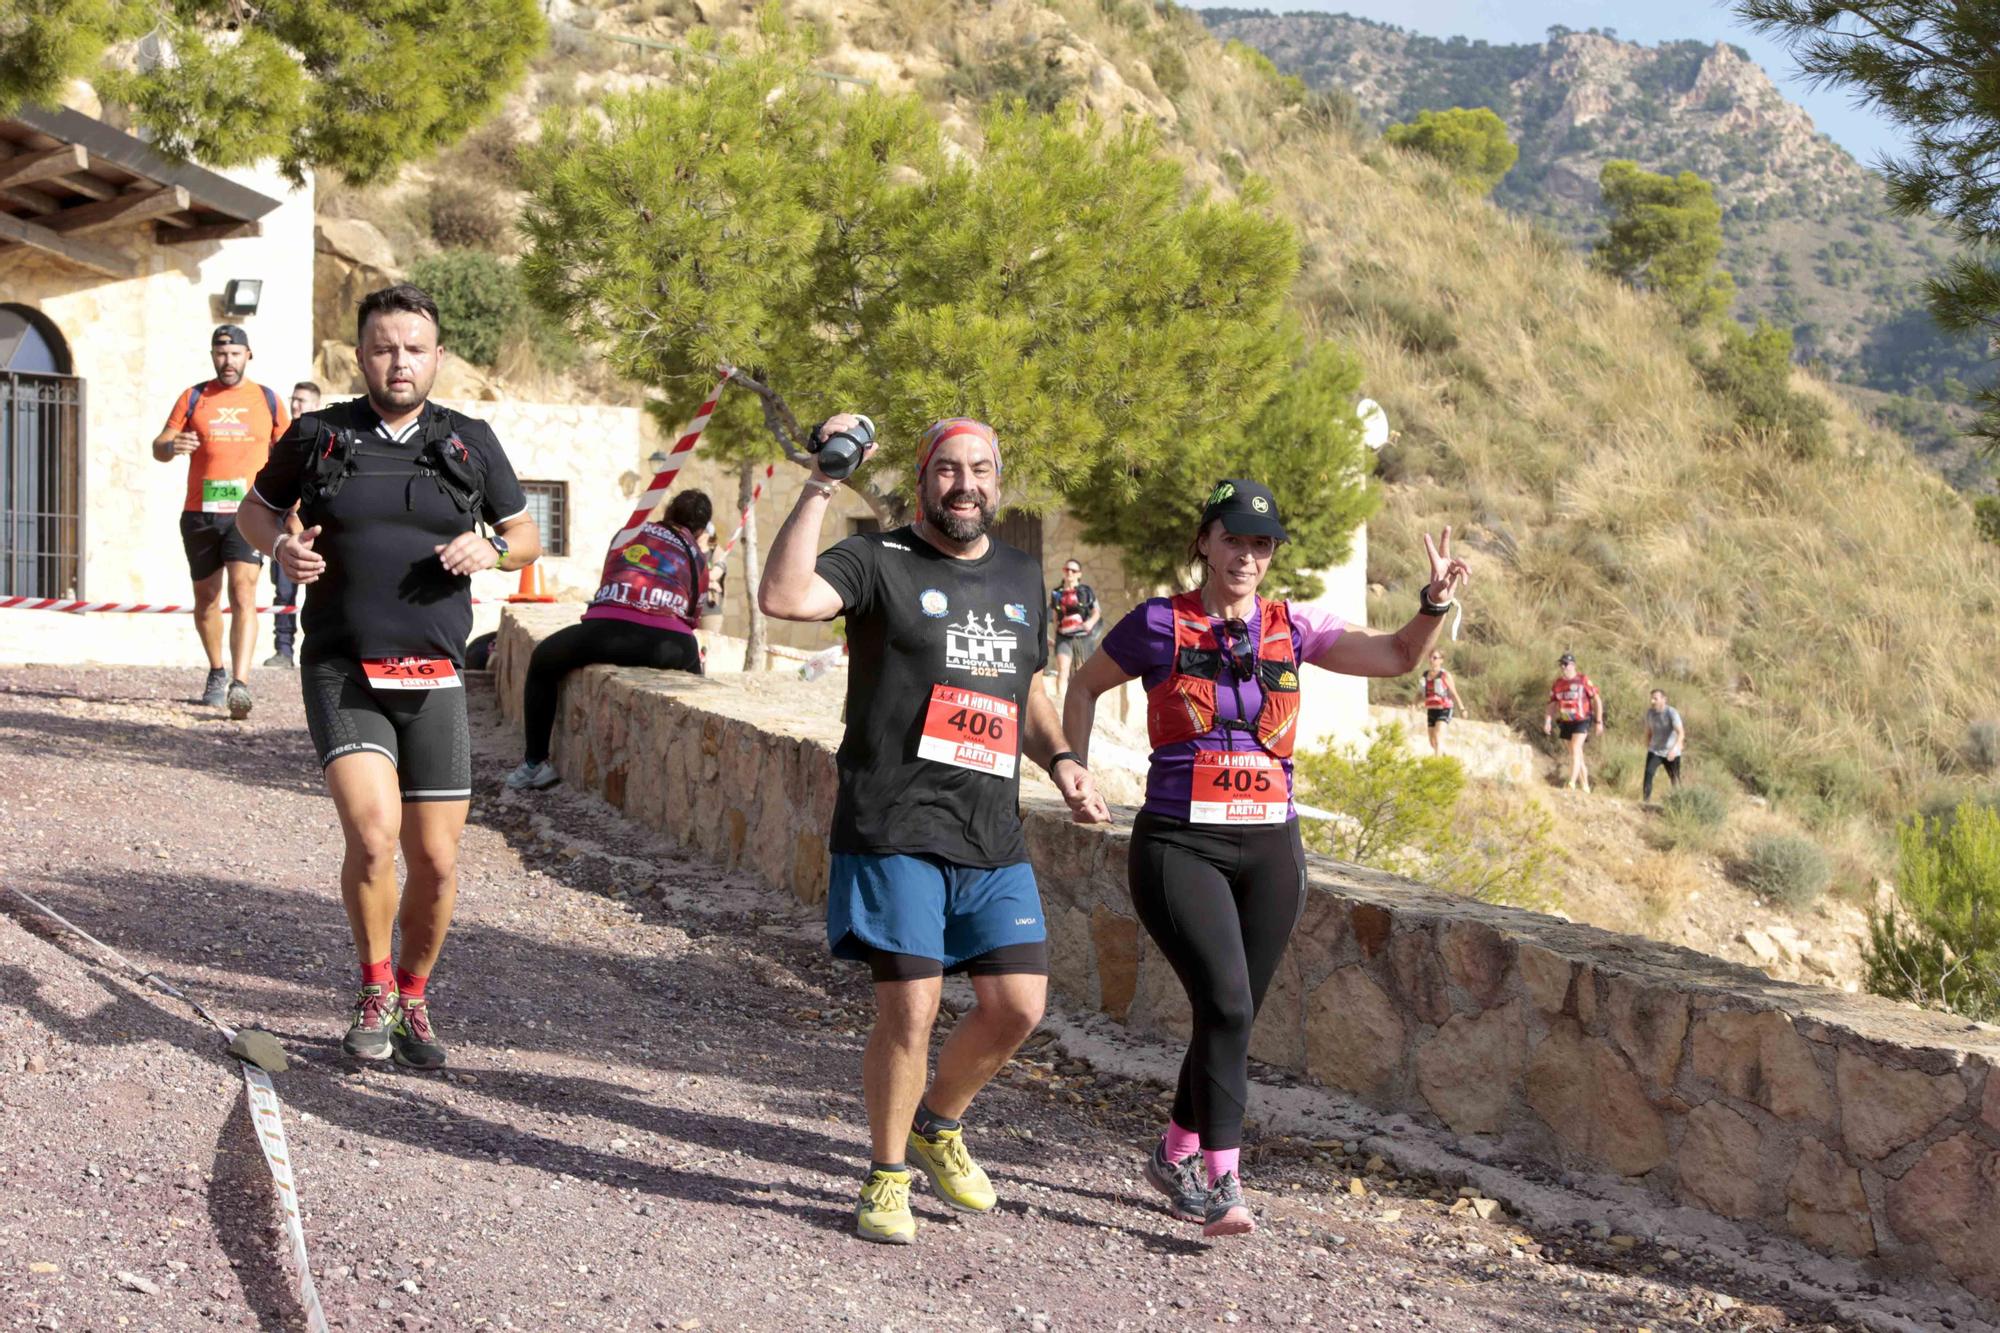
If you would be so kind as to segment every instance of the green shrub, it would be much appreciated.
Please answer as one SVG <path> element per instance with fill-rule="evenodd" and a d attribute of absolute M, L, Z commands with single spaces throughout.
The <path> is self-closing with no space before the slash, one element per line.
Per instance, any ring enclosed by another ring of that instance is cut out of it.
<path fill-rule="evenodd" d="M 497 189 L 488 182 L 480 179 L 446 178 L 434 182 L 425 192 L 430 232 L 433 240 L 443 249 L 493 250 L 499 247 L 512 231 L 513 220 Z"/>
<path fill-rule="evenodd" d="M 1344 753 L 1329 746 L 1296 757 L 1297 799 L 1332 812 L 1333 820 L 1306 820 L 1302 832 L 1308 847 L 1344 860 L 1408 876 L 1478 900 L 1536 907 L 1551 906 L 1553 896 L 1545 885 L 1552 831 L 1548 815 L 1530 803 L 1465 802 L 1467 779 L 1456 758 L 1412 754 L 1400 725 L 1380 728 L 1363 754 Z"/>
<path fill-rule="evenodd" d="M 1383 134 L 1387 143 L 1429 156 L 1442 163 L 1456 180 L 1481 194 L 1490 193 L 1513 167 L 1519 156 L 1518 148 L 1509 138 L 1506 124 L 1491 108 L 1452 108 L 1440 111 L 1422 110 L 1414 121 L 1389 125 Z"/>
<path fill-rule="evenodd" d="M 1831 877 L 1830 865 L 1822 849 L 1810 839 L 1794 834 L 1766 834 L 1752 840 L 1739 867 L 1739 877 L 1752 891 L 1794 910 L 1803 909 L 1817 900 L 1825 890 Z"/>
<path fill-rule="evenodd" d="M 1699 367 L 1711 388 L 1734 404 L 1739 425 L 1778 440 L 1793 458 L 1808 460 L 1824 456 L 1830 442 L 1825 406 L 1791 389 L 1793 335 L 1760 319 L 1754 331 L 1732 323 L 1724 329 L 1720 349 Z"/>
<path fill-rule="evenodd" d="M 1669 843 L 1675 847 L 1704 848 L 1711 846 L 1726 820 L 1728 813 L 1728 797 L 1715 787 L 1691 785 L 1676 788 L 1666 796 L 1661 808 L 1661 825 Z"/>
<path fill-rule="evenodd" d="M 457 355 L 476 365 L 492 367 L 506 338 L 525 314 L 524 296 L 512 264 L 480 251 L 460 250 L 446 252 L 420 260 L 410 269 L 410 280 L 430 293 L 439 306 L 442 323 L 442 342 Z"/>
<path fill-rule="evenodd" d="M 2000 1021 L 2000 813 L 1988 805 L 1967 801 L 1947 820 L 1910 819 L 1899 831 L 1898 901 L 1885 912 L 1870 912 L 1870 938 L 1863 948 L 1866 987 L 1873 993 L 1943 1008 L 1977 1021 Z"/>
<path fill-rule="evenodd" d="M 1975 526 L 1981 536 L 1989 542 L 2000 544 L 2000 496 L 1985 495 L 1975 498 L 1972 503 Z"/>

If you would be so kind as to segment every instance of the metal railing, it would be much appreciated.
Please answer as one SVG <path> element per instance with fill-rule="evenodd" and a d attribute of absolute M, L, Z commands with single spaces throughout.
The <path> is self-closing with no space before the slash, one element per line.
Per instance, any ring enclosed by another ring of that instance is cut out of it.
<path fill-rule="evenodd" d="M 83 504 L 84 382 L 74 377 L 0 373 L 0 596 L 77 597 L 82 596 Z"/>

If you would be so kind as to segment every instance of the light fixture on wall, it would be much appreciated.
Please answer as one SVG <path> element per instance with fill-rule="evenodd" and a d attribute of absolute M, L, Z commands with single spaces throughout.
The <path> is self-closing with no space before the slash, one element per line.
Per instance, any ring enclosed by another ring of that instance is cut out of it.
<path fill-rule="evenodd" d="M 256 313 L 260 304 L 262 279 L 231 279 L 226 284 L 223 299 L 224 312 L 231 315 L 250 315 Z"/>
<path fill-rule="evenodd" d="M 664 451 L 655 450 L 647 457 L 646 461 L 649 468 L 655 474 L 664 469 L 670 459 Z"/>

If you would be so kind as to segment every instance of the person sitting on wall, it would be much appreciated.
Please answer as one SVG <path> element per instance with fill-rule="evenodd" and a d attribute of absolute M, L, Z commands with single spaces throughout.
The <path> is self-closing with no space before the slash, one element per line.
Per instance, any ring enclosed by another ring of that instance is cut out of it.
<path fill-rule="evenodd" d="M 524 760 L 504 780 L 514 790 L 546 789 L 561 780 L 548 758 L 562 679 L 573 670 L 596 663 L 704 673 L 700 651 L 694 632 L 708 584 L 707 553 L 713 538 L 711 499 L 699 489 L 678 493 L 667 507 L 663 522 L 647 522 L 631 540 L 608 551 L 599 587 L 581 621 L 548 637 L 533 652 L 524 688 Z"/>

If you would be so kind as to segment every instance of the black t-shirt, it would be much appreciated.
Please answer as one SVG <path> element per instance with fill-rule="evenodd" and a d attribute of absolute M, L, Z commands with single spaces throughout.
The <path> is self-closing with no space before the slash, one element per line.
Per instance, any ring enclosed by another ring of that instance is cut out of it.
<path fill-rule="evenodd" d="M 1051 590 L 1049 602 L 1052 618 L 1056 624 L 1059 637 L 1081 637 L 1090 631 L 1081 627 L 1066 632 L 1061 628 L 1065 615 L 1074 615 L 1087 622 L 1097 602 L 1096 594 L 1089 585 L 1079 583 L 1075 588 L 1069 589 L 1058 586 Z"/>
<path fill-rule="evenodd" d="M 526 511 L 526 498 L 503 450 L 487 423 L 429 403 L 398 439 L 382 434 L 380 418 L 363 398 L 330 405 L 300 417 L 274 446 L 252 489 L 265 503 L 282 512 L 300 500 L 302 474 L 308 451 L 322 438 L 321 426 L 351 428 L 363 436 L 355 460 L 357 468 L 333 497 L 302 505 L 300 517 L 306 527 L 323 527 L 313 546 L 327 561 L 321 577 L 308 587 L 300 623 L 305 637 L 302 660 L 310 663 L 329 658 L 445 657 L 460 664 L 472 623 L 470 577 L 446 572 L 435 548 L 475 529 L 474 516 L 459 508 L 438 478 L 415 471 L 426 427 L 442 419 L 473 456 L 474 470 L 484 474 L 480 519 L 496 525 Z"/>
<path fill-rule="evenodd" d="M 845 735 L 837 755 L 839 786 L 830 845 L 835 853 L 934 854 L 960 866 L 988 868 L 1013 864 L 1028 858 L 1019 815 L 1018 726 L 1015 734 L 1016 768 L 1008 778 L 919 757 L 918 748 L 936 684 L 1012 702 L 1024 723 L 1028 699 L 1046 662 L 1046 602 L 1039 563 L 1023 551 L 989 539 L 989 550 L 976 560 L 952 559 L 906 528 L 850 537 L 819 556 L 816 571 L 841 595 L 850 653 Z"/>

